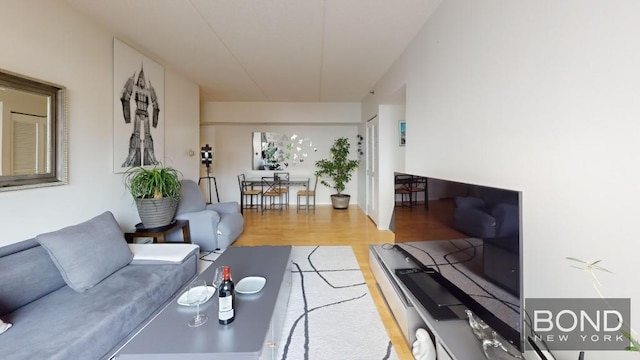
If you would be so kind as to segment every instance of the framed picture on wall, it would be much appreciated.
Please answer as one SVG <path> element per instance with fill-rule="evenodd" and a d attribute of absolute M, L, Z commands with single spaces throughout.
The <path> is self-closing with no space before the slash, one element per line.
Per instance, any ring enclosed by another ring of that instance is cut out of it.
<path fill-rule="evenodd" d="M 401 120 L 400 122 L 399 120 L 399 146 L 405 146 L 406 144 L 406 122 L 405 120 Z"/>
<path fill-rule="evenodd" d="M 140 53 L 114 37 L 114 50 L 113 117 L 114 151 L 113 164 L 114 173 L 122 173 L 133 167 L 140 166 L 150 167 L 164 162 L 164 116 L 165 112 L 164 103 L 164 69 L 161 65 Z"/>

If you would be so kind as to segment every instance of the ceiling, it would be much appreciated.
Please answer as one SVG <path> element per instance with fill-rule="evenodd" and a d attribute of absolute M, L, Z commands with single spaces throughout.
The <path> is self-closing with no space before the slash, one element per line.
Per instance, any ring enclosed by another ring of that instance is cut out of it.
<path fill-rule="evenodd" d="M 294 102 L 360 102 L 400 55 L 442 0 L 66 0 L 69 4 L 113 33 L 118 38 L 199 85 L 202 101 L 271 101 Z"/>

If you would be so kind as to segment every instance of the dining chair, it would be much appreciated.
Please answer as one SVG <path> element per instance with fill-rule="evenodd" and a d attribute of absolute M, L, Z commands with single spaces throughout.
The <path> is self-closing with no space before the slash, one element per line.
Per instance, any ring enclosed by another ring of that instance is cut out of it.
<path fill-rule="evenodd" d="M 316 197 L 316 193 L 318 178 L 316 175 L 314 183 L 313 190 L 307 189 L 297 191 L 297 212 L 302 209 L 304 209 L 308 212 L 309 208 L 312 208 L 315 214 Z M 305 202 L 302 204 L 302 198 L 305 198 Z M 312 199 L 312 204 L 310 204 L 310 199 Z"/>
<path fill-rule="evenodd" d="M 261 185 L 262 199 L 262 212 L 263 216 L 266 210 L 279 210 L 282 214 L 283 206 L 283 194 L 280 190 L 281 183 L 279 179 L 275 177 L 262 177 Z"/>
<path fill-rule="evenodd" d="M 394 176 L 395 195 L 400 195 L 401 198 L 400 207 L 407 207 L 411 209 L 413 205 L 412 194 L 412 187 L 413 175 L 408 175 L 399 174 Z M 398 206 L 396 202 L 394 206 Z"/>
<path fill-rule="evenodd" d="M 281 184 L 280 183 L 279 189 L 283 196 L 284 200 L 284 205 L 287 209 L 289 206 L 289 195 L 290 187 L 289 183 L 290 177 L 290 173 L 288 172 L 274 172 L 274 177 L 278 179 L 279 180 Z"/>
<path fill-rule="evenodd" d="M 242 214 L 244 209 L 254 209 L 259 212 L 260 198 L 262 191 L 259 189 L 254 189 L 252 185 L 248 185 L 246 181 L 245 173 L 238 175 L 238 182 L 240 190 L 241 201 L 241 205 L 240 209 Z M 255 203 L 253 202 L 255 197 Z M 247 204 L 247 199 L 249 201 Z"/>
<path fill-rule="evenodd" d="M 426 208 L 428 203 L 427 194 L 427 178 L 420 176 L 413 176 L 411 184 L 411 194 L 412 192 L 411 198 L 412 206 L 417 205 L 418 199 L 418 193 L 423 192 L 425 193 L 425 206 Z"/>

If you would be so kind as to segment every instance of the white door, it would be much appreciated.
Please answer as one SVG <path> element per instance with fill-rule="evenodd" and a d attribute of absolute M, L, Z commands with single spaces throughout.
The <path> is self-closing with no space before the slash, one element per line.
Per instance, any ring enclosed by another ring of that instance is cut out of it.
<path fill-rule="evenodd" d="M 43 173 L 47 171 L 47 163 L 46 165 L 47 151 L 46 141 L 47 137 L 47 118 L 35 115 L 16 113 L 12 112 L 11 115 L 13 145 L 12 143 L 11 171 L 13 175 L 34 174 Z"/>
<path fill-rule="evenodd" d="M 367 215 L 378 225 L 378 214 L 377 210 L 378 198 L 377 184 L 378 150 L 378 118 L 376 116 L 367 122 L 366 153 L 366 170 L 367 206 Z"/>

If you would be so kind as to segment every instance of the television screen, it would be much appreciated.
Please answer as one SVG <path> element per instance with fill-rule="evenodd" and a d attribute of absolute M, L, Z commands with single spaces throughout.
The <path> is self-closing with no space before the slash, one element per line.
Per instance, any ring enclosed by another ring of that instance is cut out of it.
<path fill-rule="evenodd" d="M 475 313 L 499 334 L 519 349 L 523 349 L 521 331 L 522 319 L 520 291 L 521 279 L 520 239 L 521 219 L 520 193 L 516 191 L 405 174 L 396 174 L 395 189 L 396 203 L 392 227 L 397 247 L 408 254 L 428 272 L 435 271 L 464 294 L 463 304 Z"/>

